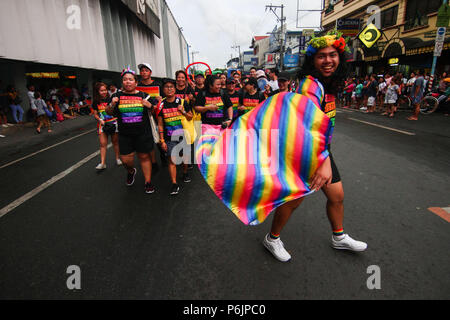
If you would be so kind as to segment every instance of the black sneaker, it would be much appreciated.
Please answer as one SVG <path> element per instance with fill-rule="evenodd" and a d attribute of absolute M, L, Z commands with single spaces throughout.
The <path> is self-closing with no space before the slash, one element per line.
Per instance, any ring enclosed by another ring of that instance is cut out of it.
<path fill-rule="evenodd" d="M 145 186 L 145 193 L 149 194 L 153 194 L 155 191 L 155 190 L 154 186 L 150 183 L 146 183 Z"/>
<path fill-rule="evenodd" d="M 184 183 L 190 183 L 191 181 L 191 179 L 188 173 L 186 173 L 183 175 L 183 179 Z"/>
<path fill-rule="evenodd" d="M 190 164 L 188 166 L 188 170 L 193 170 L 194 169 L 194 165 Z"/>
<path fill-rule="evenodd" d="M 127 176 L 127 180 L 126 184 L 127 186 L 131 186 L 133 185 L 135 181 L 135 177 L 137 172 L 136 168 L 134 168 L 134 172 L 130 174 L 129 172 Z"/>
<path fill-rule="evenodd" d="M 180 188 L 179 187 L 177 184 L 173 184 L 172 187 L 172 189 L 170 195 L 178 195 L 179 193 Z"/>

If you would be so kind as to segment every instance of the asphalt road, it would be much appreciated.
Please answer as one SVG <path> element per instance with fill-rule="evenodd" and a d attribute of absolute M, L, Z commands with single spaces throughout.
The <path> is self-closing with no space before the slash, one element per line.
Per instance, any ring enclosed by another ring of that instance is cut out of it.
<path fill-rule="evenodd" d="M 321 193 L 310 196 L 295 213 L 281 236 L 293 259 L 285 265 L 275 260 L 260 243 L 270 228 L 271 218 L 262 225 L 255 227 L 244 226 L 214 195 L 195 168 L 192 184 L 182 184 L 181 194 L 176 199 L 168 196 L 170 186 L 167 171 L 162 171 L 153 178 L 158 191 L 153 195 L 146 195 L 143 190 L 144 179 L 140 173 L 132 189 L 125 186 L 125 170 L 114 165 L 113 150 L 108 151 L 108 169 L 99 175 L 94 169 L 99 160 L 98 155 L 0 218 L 0 299 L 247 299 L 288 300 L 313 299 L 450 299 L 450 223 L 431 212 L 428 207 L 450 207 L 450 120 L 438 114 L 429 116 L 416 123 L 406 121 L 402 113 L 394 120 L 352 111 L 339 110 L 332 151 L 342 175 L 346 194 L 345 207 L 345 231 L 355 238 L 368 243 L 368 251 L 358 254 L 333 250 L 330 245 L 331 234 L 325 211 L 325 198 Z M 98 145 L 96 133 L 88 133 L 82 136 L 0 170 L 0 210 L 97 151 Z M 0 156 L 0 166 L 57 142 L 53 140 L 35 147 Z M 73 265 L 79 266 L 81 271 L 81 290 L 68 290 L 66 283 L 68 277 L 67 268 Z M 368 268 L 375 265 L 381 269 L 381 289 L 368 290 Z M 373 124 L 403 131 L 393 131 Z"/>

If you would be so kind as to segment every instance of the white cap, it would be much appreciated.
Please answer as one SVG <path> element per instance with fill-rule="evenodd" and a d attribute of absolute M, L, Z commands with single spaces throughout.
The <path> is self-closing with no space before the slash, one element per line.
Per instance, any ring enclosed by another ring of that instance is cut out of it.
<path fill-rule="evenodd" d="M 149 69 L 151 72 L 152 70 L 152 68 L 150 64 L 146 63 L 141 63 L 143 64 L 139 64 L 138 67 L 139 71 L 142 67 L 145 67 Z"/>

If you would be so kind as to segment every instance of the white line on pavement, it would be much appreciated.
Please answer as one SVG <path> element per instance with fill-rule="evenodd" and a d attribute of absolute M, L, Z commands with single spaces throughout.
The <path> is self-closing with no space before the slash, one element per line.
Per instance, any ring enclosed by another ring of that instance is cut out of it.
<path fill-rule="evenodd" d="M 373 123 L 356 119 L 352 118 L 347 118 L 350 120 L 351 120 L 362 123 L 377 127 L 400 133 L 411 136 L 415 136 L 416 134 L 414 133 L 401 130 L 396 129 Z"/>
<path fill-rule="evenodd" d="M 13 161 L 2 166 L 0 166 L 0 169 L 3 169 L 12 165 L 19 162 L 34 156 L 38 154 L 46 151 L 65 143 L 85 135 L 93 132 L 97 130 L 98 129 L 93 129 L 88 131 L 58 143 L 40 150 L 31 154 L 21 158 Z"/>
<path fill-rule="evenodd" d="M 47 181 L 31 191 L 11 203 L 0 210 L 0 218 L 1 218 L 16 208 L 37 195 L 38 194 L 57 182 L 76 170 L 100 154 L 100 151 L 98 151 L 85 158 L 66 170 L 53 177 Z M 112 145 L 113 144 L 108 144 L 108 150 Z"/>

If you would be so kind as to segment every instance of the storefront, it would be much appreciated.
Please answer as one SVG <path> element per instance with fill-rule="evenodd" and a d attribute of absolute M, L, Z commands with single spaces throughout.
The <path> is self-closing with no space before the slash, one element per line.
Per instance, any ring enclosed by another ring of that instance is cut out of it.
<path fill-rule="evenodd" d="M 351 62 L 352 70 L 357 76 L 362 76 L 373 73 L 379 74 L 394 73 L 400 72 L 407 76 L 412 72 L 422 69 L 427 73 L 431 72 L 435 42 L 432 40 L 425 41 L 419 38 L 404 38 L 400 39 L 393 39 L 387 42 L 380 42 L 374 47 L 369 49 L 365 48 L 356 48 L 356 59 Z M 450 70 L 450 38 L 447 38 L 445 42 L 441 57 L 438 58 L 436 68 L 436 75 Z"/>

